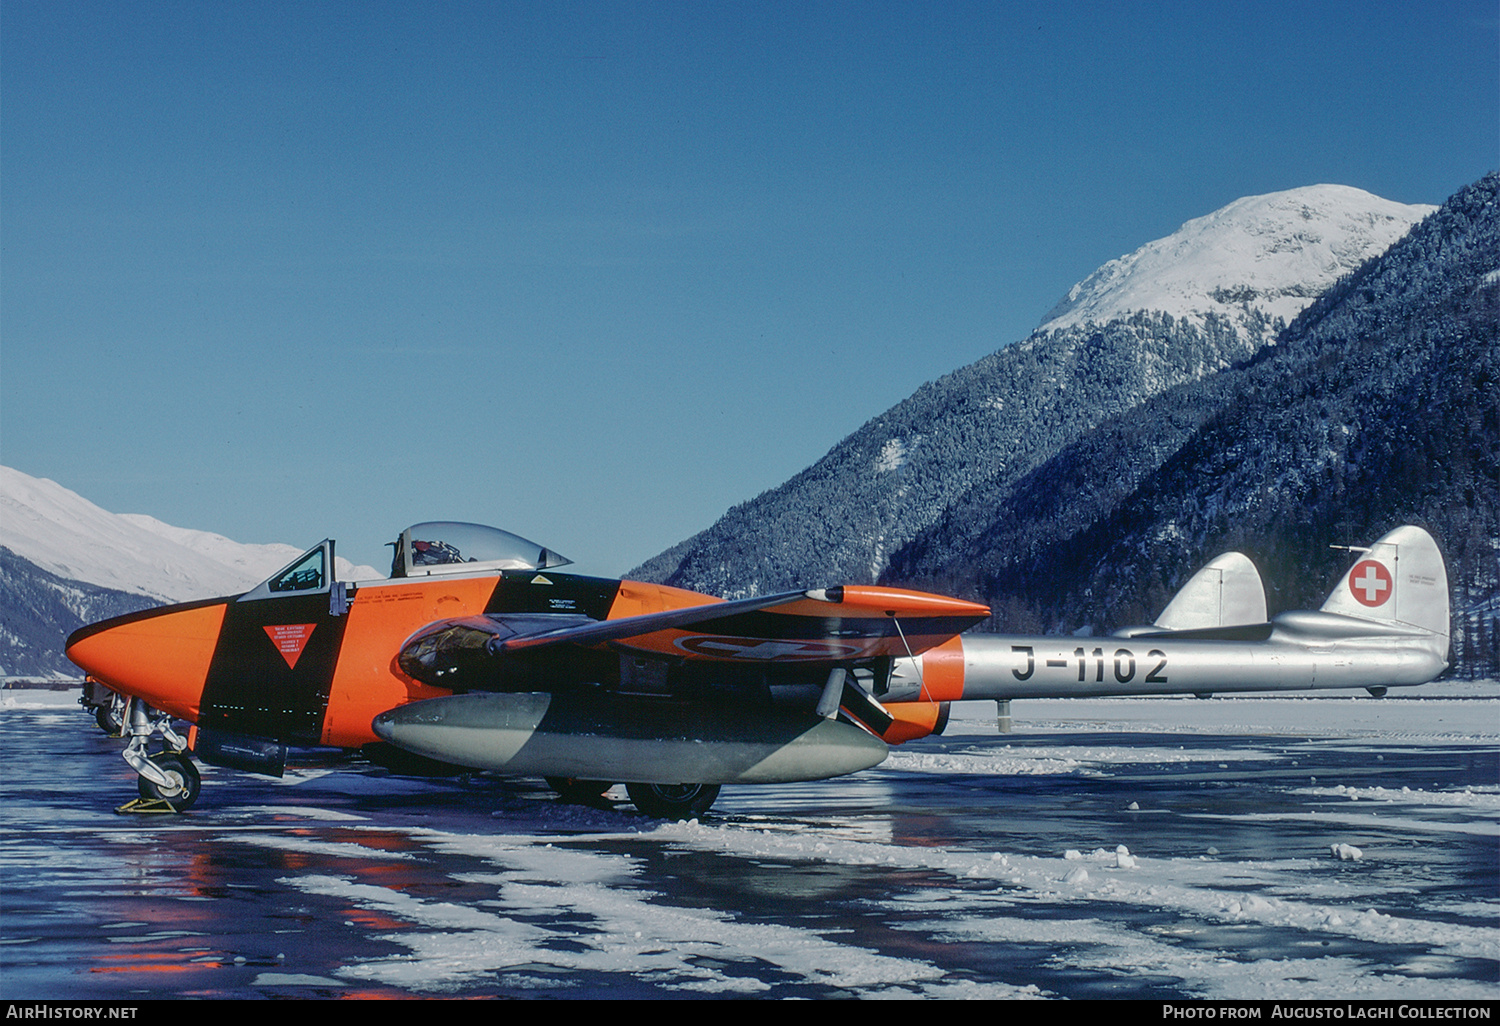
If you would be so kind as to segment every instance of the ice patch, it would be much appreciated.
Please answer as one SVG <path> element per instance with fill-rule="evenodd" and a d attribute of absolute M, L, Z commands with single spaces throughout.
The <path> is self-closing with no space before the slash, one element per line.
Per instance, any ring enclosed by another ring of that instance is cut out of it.
<path fill-rule="evenodd" d="M 260 834 L 248 831 L 234 835 L 233 841 L 283 851 L 288 851 L 325 858 L 397 860 L 406 860 L 415 857 L 409 854 L 378 847 L 368 847 L 355 843 L 343 843 L 319 841 L 277 833 Z"/>
<path fill-rule="evenodd" d="M 327 822 L 365 822 L 367 817 L 330 809 L 305 806 L 275 805 L 242 806 L 235 811 L 252 816 L 295 817 Z"/>
<path fill-rule="evenodd" d="M 268 972 L 259 974 L 252 983 L 252 987 L 328 987 L 341 988 L 347 986 L 344 982 L 326 977 L 305 974 Z"/>
<path fill-rule="evenodd" d="M 425 899 L 339 877 L 312 875 L 282 881 L 308 892 L 338 897 L 413 924 L 415 929 L 389 933 L 383 938 L 409 949 L 410 955 L 361 962 L 344 970 L 343 975 L 436 994 L 500 974 L 534 976 L 541 970 L 630 974 L 688 993 L 757 994 L 770 986 L 752 977 L 724 972 L 720 969 L 767 961 L 783 971 L 829 987 L 859 989 L 863 996 L 947 996 L 1010 997 L 1038 995 L 1036 988 L 946 981 L 943 968 L 923 961 L 886 956 L 783 925 L 741 922 L 718 910 L 664 906 L 652 891 L 553 878 L 545 882 L 508 882 L 503 889 L 505 914 Z M 520 919 L 554 916 L 569 911 L 577 922 L 537 925 Z M 620 857 L 572 852 L 563 861 L 617 862 Z M 601 875 L 620 876 L 612 866 Z"/>
<path fill-rule="evenodd" d="M 1500 931 L 1393 915 L 1370 916 L 1367 909 L 1328 902 L 1328 895 L 1349 897 L 1345 884 L 1311 875 L 1311 859 L 1231 863 L 1194 857 L 1146 858 L 1132 854 L 1130 871 L 1117 874 L 1119 850 L 1097 849 L 1087 855 L 1070 848 L 1069 857 L 1053 858 L 1006 853 L 1004 862 L 970 852 L 846 842 L 837 844 L 729 827 L 689 829 L 680 824 L 663 824 L 654 835 L 692 846 L 750 856 L 826 861 L 843 865 L 891 865 L 951 874 L 955 879 L 993 879 L 1008 886 L 995 900 L 1006 904 L 1056 901 L 1058 882 L 1083 885 L 1084 877 L 1069 878 L 1078 869 L 1086 870 L 1092 898 L 1174 912 L 1182 918 L 1234 922 L 1253 921 L 1287 930 L 1321 935 L 1331 933 L 1385 943 L 1428 945 L 1452 957 L 1500 958 Z"/>
<path fill-rule="evenodd" d="M 1283 757 L 1275 753 L 1256 751 L 1249 752 L 1199 749 L 1194 750 L 1136 747 L 1006 746 L 998 756 L 993 749 L 982 752 L 944 752 L 926 753 L 916 749 L 893 751 L 881 765 L 882 769 L 904 772 L 1020 775 L 1059 774 L 1119 765 L 1213 763 L 1225 769 L 1221 760 L 1252 761 L 1276 760 Z"/>

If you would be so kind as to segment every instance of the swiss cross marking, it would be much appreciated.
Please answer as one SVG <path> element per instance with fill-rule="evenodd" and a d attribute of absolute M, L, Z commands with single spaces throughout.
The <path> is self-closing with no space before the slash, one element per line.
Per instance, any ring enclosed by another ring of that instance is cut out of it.
<path fill-rule="evenodd" d="M 1372 560 L 1366 560 L 1357 564 L 1349 574 L 1349 587 L 1356 601 L 1367 607 L 1377 607 L 1382 605 L 1390 598 L 1392 591 L 1392 581 L 1389 571 L 1379 562 Z"/>

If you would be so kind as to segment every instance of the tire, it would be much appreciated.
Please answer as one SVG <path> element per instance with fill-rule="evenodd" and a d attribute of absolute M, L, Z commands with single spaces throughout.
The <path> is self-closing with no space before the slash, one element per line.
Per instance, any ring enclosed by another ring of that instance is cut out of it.
<path fill-rule="evenodd" d="M 95 708 L 96 723 L 105 734 L 112 738 L 118 738 L 122 736 L 123 722 L 116 717 L 111 706 L 102 705 Z"/>
<path fill-rule="evenodd" d="M 171 788 L 163 788 L 143 776 L 138 777 L 138 792 L 143 799 L 165 801 L 175 812 L 183 812 L 195 804 L 201 789 L 201 777 L 191 758 L 184 753 L 165 751 L 150 756 L 150 761 L 172 778 L 175 786 Z"/>
<path fill-rule="evenodd" d="M 610 782 L 575 778 L 545 777 L 548 786 L 557 793 L 564 802 L 575 804 L 589 804 L 595 802 L 614 785 Z"/>
<path fill-rule="evenodd" d="M 705 814 L 719 795 L 720 785 L 700 784 L 649 784 L 631 783 L 626 785 L 628 795 L 638 810 L 647 816 L 666 819 L 688 819 Z"/>

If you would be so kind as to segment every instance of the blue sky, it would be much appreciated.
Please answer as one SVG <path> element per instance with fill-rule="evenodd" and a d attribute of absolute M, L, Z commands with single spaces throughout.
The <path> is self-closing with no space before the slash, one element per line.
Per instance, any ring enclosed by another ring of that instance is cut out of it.
<path fill-rule="evenodd" d="M 420 519 L 475 520 L 517 531 L 578 560 L 581 571 L 617 575 L 804 468 L 855 428 L 931 380 L 1027 335 L 1071 285 L 1105 262 L 1239 197 L 1324 182 L 1353 185 L 1402 203 L 1437 203 L 1500 164 L 1500 20 L 1495 3 L 801 3 L 104 3 L 0 1 L 0 462 L 61 483 L 114 512 L 137 512 L 248 542 L 340 540 L 340 553 L 377 566 L 397 530 Z"/>

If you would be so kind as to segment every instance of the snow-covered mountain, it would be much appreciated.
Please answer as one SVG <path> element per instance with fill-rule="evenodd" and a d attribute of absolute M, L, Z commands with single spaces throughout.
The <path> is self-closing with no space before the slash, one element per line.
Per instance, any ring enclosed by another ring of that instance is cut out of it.
<path fill-rule="evenodd" d="M 110 513 L 53 481 L 32 477 L 12 468 L 0 467 L 0 660 L 0 676 L 73 677 L 78 672 L 62 653 L 66 636 L 80 625 L 159 604 L 236 594 L 247 590 L 294 559 L 303 550 L 288 544 L 242 544 L 213 533 L 174 527 L 146 515 Z M 336 572 L 343 581 L 373 580 L 384 576 L 379 571 L 338 558 Z"/>
<path fill-rule="evenodd" d="M 1401 523 L 1421 524 L 1438 539 L 1448 565 L 1455 674 L 1493 677 L 1500 669 L 1500 279 L 1500 174 L 1492 174 L 1459 192 L 1378 258 L 1331 287 L 1255 358 L 1163 392 L 1080 437 L 1020 480 L 983 482 L 890 557 L 884 581 L 979 598 L 997 611 L 994 630 L 1068 630 L 1148 621 L 1192 572 L 1221 551 L 1240 550 L 1253 557 L 1266 582 L 1272 610 L 1315 607 L 1348 564 L 1347 553 L 1329 545 L 1362 544 Z"/>
<path fill-rule="evenodd" d="M 112 514 L 53 481 L 32 477 L 8 467 L 0 467 L 0 545 L 57 577 L 147 596 L 168 603 L 243 592 L 290 560 L 300 551 L 289 545 L 240 545 L 215 536 L 170 528 L 151 518 Z"/>
<path fill-rule="evenodd" d="M 29 476 L 12 468 L 0 467 L 0 546 L 59 578 L 144 596 L 163 602 L 178 602 L 243 592 L 288 563 L 303 550 L 288 544 L 242 544 L 213 533 L 174 527 L 146 515 L 111 513 L 53 481 Z M 357 567 L 340 558 L 336 572 L 344 580 L 368 580 L 385 576 L 372 568 Z"/>
<path fill-rule="evenodd" d="M 887 572 L 892 555 L 940 524 L 944 533 L 937 546 L 963 543 L 989 520 L 949 516 L 968 496 L 1003 492 L 1102 424 L 1182 384 L 1203 379 L 1250 358 L 1274 341 L 1290 319 L 1336 281 L 1386 250 L 1436 207 L 1399 205 L 1354 188 L 1314 186 L 1235 202 L 1102 267 L 1074 288 L 1030 337 L 947 375 L 870 421 L 797 477 L 727 512 L 719 522 L 632 571 L 632 575 L 729 597 L 840 583 L 871 583 Z"/>
<path fill-rule="evenodd" d="M 1163 312 L 1201 327 L 1211 313 L 1242 323 L 1251 310 L 1287 323 L 1340 278 L 1371 256 L 1386 250 L 1436 207 L 1394 203 L 1350 186 L 1319 185 L 1240 199 L 1206 216 L 1188 221 L 1176 232 L 1106 264 L 1072 288 L 1036 329 L 1043 332 L 1120 319 L 1139 311 Z"/>

